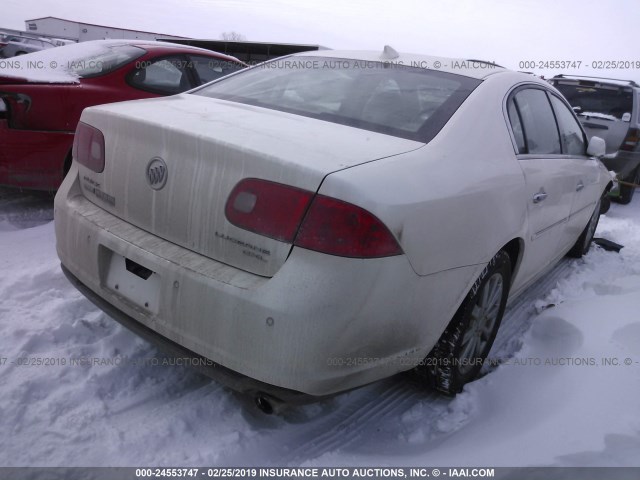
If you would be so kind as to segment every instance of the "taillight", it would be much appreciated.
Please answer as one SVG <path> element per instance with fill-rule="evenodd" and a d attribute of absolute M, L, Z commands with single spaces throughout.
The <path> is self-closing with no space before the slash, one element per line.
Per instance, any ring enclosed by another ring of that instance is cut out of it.
<path fill-rule="evenodd" d="M 353 204 L 317 194 L 306 216 L 294 243 L 297 246 L 321 252 L 339 256 L 357 258 L 376 258 L 402 254 L 402 250 L 394 237 L 385 225 L 376 217 L 367 211 Z"/>
<path fill-rule="evenodd" d="M 353 204 L 304 190 L 273 182 L 256 179 L 244 179 L 236 185 L 230 195 L 225 208 L 226 217 L 233 224 L 246 230 L 311 250 L 338 256 L 357 258 L 376 258 L 402 254 L 402 250 L 394 237 L 385 225 L 376 217 L 367 211 Z"/>
<path fill-rule="evenodd" d="M 228 199 L 225 209 L 227 219 L 233 224 L 241 228 L 281 241 L 292 243 L 301 221 L 313 196 L 312 192 L 288 186 L 274 182 L 256 179 L 244 179 L 235 186 Z"/>
<path fill-rule="evenodd" d="M 632 151 L 635 149 L 637 145 L 640 140 L 640 129 L 629 129 L 628 133 L 621 146 L 619 150 Z"/>
<path fill-rule="evenodd" d="M 85 123 L 79 122 L 76 131 L 73 146 L 72 154 L 74 159 L 91 170 L 97 173 L 103 172 L 105 165 L 105 144 L 104 137 L 101 131 Z"/>

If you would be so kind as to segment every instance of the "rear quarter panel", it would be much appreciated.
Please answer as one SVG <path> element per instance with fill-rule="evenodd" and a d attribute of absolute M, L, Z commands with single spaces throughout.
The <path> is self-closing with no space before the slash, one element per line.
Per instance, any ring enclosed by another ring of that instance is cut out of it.
<path fill-rule="evenodd" d="M 515 156 L 502 109 L 504 96 L 514 81 L 506 74 L 496 74 L 483 82 L 469 97 L 435 138 L 422 148 L 405 154 L 341 171 L 328 176 L 319 193 L 337 197 L 361 206 L 378 216 L 390 229 L 399 241 L 417 275 L 428 275 L 455 268 L 486 263 L 510 240 L 525 237 L 527 215 L 524 194 L 524 176 Z"/>
<path fill-rule="evenodd" d="M 26 83 L 13 85 L 0 85 L 0 94 L 9 98 L 19 95 L 28 97 L 29 103 L 25 112 L 14 120 L 19 123 L 18 128 L 25 130 L 56 131 L 74 131 L 79 115 L 73 122 L 73 113 L 69 106 L 70 98 L 74 89 L 78 88 L 78 84 L 48 84 Z"/>
<path fill-rule="evenodd" d="M 0 185 L 8 185 L 16 187 L 43 190 L 55 190 L 60 184 L 63 178 L 63 162 L 72 146 L 73 134 L 68 132 L 50 132 L 9 129 L 6 120 L 0 119 Z"/>

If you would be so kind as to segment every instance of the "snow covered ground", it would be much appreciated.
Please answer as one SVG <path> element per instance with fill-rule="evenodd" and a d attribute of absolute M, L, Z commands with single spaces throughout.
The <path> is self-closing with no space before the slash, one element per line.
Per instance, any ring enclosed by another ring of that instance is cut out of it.
<path fill-rule="evenodd" d="M 166 357 L 104 315 L 72 288 L 61 273 L 55 251 L 51 196 L 0 190 L 0 462 L 0 466 L 285 465 L 350 466 L 373 465 L 530 466 L 640 466 L 640 194 L 630 206 L 614 206 L 601 222 L 597 235 L 626 245 L 619 255 L 595 248 L 582 260 L 565 260 L 510 307 L 490 358 L 508 360 L 468 386 L 453 400 L 422 389 L 405 374 L 280 416 L 264 416 L 247 401 L 186 367 L 153 365 L 153 357 L 160 362 Z M 121 359 L 119 365 L 90 364 L 92 359 Z M 50 364 L 29 366 L 18 365 L 25 358 Z"/>

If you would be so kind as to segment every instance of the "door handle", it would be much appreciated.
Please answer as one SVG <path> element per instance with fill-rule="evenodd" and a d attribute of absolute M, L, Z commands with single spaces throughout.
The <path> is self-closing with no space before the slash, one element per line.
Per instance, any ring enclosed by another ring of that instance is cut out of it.
<path fill-rule="evenodd" d="M 533 203 L 536 204 L 537 204 L 543 201 L 547 198 L 547 193 L 543 190 L 545 189 L 541 189 L 539 192 L 533 195 Z"/>
<path fill-rule="evenodd" d="M 581 191 L 584 187 L 585 186 L 583 182 L 580 180 L 578 184 L 577 183 L 576 191 Z"/>

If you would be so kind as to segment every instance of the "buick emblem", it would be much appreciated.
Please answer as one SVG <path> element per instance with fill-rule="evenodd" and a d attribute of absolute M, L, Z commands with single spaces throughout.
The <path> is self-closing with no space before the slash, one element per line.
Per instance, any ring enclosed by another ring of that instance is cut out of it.
<path fill-rule="evenodd" d="M 165 162 L 159 157 L 155 157 L 149 162 L 147 166 L 146 173 L 147 182 L 153 190 L 158 190 L 162 189 L 165 185 L 167 180 L 168 172 L 167 166 Z"/>

